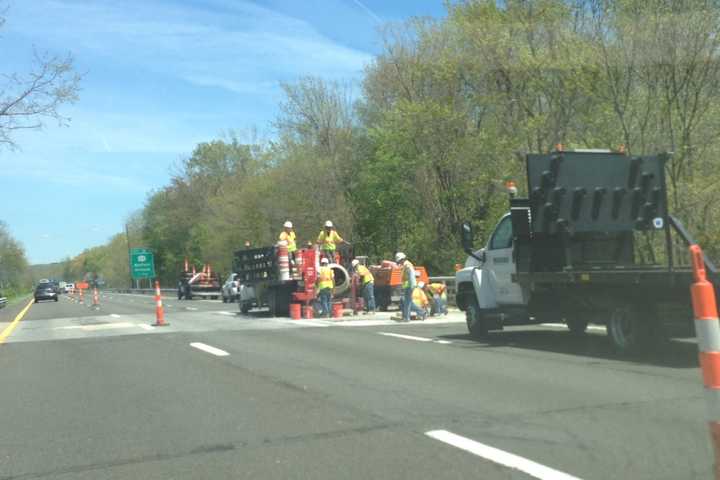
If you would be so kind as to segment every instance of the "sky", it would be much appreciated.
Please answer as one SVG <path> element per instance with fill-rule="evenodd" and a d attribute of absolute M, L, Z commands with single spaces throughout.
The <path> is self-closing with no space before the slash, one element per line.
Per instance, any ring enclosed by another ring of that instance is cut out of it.
<path fill-rule="evenodd" d="M 281 100 L 280 82 L 292 82 L 307 74 L 354 84 L 361 80 L 363 69 L 381 49 L 378 28 L 388 22 L 399 22 L 414 16 L 442 17 L 446 13 L 442 0 L 151 0 L 0 0 L 8 6 L 5 25 L 0 30 L 1 74 L 30 71 L 33 48 L 53 54 L 72 53 L 77 71 L 83 75 L 79 102 L 60 109 L 72 122 L 65 128 L 50 120 L 41 131 L 27 131 L 14 137 L 20 149 L 0 149 L 0 220 L 7 224 L 12 235 L 21 242 L 31 263 L 49 263 L 72 257 L 87 248 L 105 243 L 113 235 L 123 231 L 128 216 L 142 208 L 149 194 L 167 184 L 178 162 L 189 155 L 196 144 L 222 137 L 232 130 L 243 140 L 251 141 L 253 130 L 262 138 L 273 137 L 272 123 Z"/>

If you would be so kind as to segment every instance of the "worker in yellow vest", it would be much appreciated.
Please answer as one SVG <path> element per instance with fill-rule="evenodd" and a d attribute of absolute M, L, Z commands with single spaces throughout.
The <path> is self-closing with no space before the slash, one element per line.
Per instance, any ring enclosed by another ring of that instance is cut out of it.
<path fill-rule="evenodd" d="M 293 225 L 291 221 L 286 221 L 283 225 L 283 231 L 279 235 L 278 239 L 287 243 L 288 251 L 291 262 L 294 264 L 295 260 L 295 252 L 297 251 L 296 238 L 296 234 L 293 229 Z"/>
<path fill-rule="evenodd" d="M 355 259 L 350 263 L 361 279 L 362 290 L 361 290 L 364 301 L 364 311 L 374 315 L 376 307 L 374 295 L 374 277 L 366 266 L 360 264 L 359 260 Z"/>
<path fill-rule="evenodd" d="M 440 282 L 430 283 L 425 286 L 425 290 L 431 299 L 432 300 L 431 307 L 431 315 L 441 314 L 444 315 L 448 315 L 447 304 L 447 288 L 445 284 Z"/>
<path fill-rule="evenodd" d="M 402 269 L 402 273 L 401 286 L 403 293 L 402 301 L 401 305 L 402 313 L 401 321 L 406 322 L 410 322 L 410 314 L 413 306 L 412 297 L 412 293 L 416 285 L 416 279 L 414 267 L 403 252 L 398 252 L 395 257 L 395 261 Z"/>
<path fill-rule="evenodd" d="M 325 222 L 324 228 L 318 235 L 316 242 L 320 247 L 321 252 L 331 263 L 335 263 L 336 260 L 335 256 L 337 244 L 342 243 L 348 243 L 337 233 L 331 220 Z"/>
<path fill-rule="evenodd" d="M 334 284 L 334 275 L 332 270 L 329 266 L 329 262 L 327 258 L 321 258 L 321 266 L 318 272 L 318 279 L 317 288 L 322 310 L 322 315 L 329 318 L 331 315 L 331 302 L 335 285 Z"/>
<path fill-rule="evenodd" d="M 415 307 L 417 307 L 416 311 L 419 319 L 425 320 L 427 313 L 427 309 L 429 305 L 429 301 L 425 293 L 424 288 L 425 284 L 421 280 L 413 290 L 412 295 L 412 301 Z"/>

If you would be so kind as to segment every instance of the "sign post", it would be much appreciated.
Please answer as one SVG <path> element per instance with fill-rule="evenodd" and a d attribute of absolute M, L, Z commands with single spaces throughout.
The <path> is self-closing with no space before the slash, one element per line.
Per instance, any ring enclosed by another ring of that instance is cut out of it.
<path fill-rule="evenodd" d="M 150 250 L 143 248 L 132 248 L 130 251 L 130 263 L 131 277 L 135 280 L 146 278 L 150 279 L 155 278 L 154 255 Z"/>

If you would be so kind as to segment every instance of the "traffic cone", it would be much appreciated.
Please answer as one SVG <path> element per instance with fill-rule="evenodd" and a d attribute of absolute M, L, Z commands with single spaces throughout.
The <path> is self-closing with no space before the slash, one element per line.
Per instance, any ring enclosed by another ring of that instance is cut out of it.
<path fill-rule="evenodd" d="M 164 319 L 164 311 L 161 298 L 160 286 L 159 281 L 155 281 L 156 292 L 155 296 L 156 306 L 156 323 L 152 326 L 165 326 L 169 325 Z"/>
<path fill-rule="evenodd" d="M 100 306 L 99 301 L 98 291 L 97 288 L 94 288 L 93 293 L 93 301 L 92 305 L 93 309 L 99 310 Z"/>

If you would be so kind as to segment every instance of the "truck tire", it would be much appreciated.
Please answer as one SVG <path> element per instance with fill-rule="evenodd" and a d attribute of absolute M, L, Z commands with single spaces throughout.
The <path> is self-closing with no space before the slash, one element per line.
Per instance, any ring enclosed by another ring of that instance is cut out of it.
<path fill-rule="evenodd" d="M 610 313 L 610 317 L 607 322 L 607 326 L 608 336 L 615 350 L 623 354 L 628 354 L 639 353 L 645 350 L 652 342 L 653 338 L 651 324 L 646 313 L 638 305 L 630 303 L 616 305 Z"/>
<path fill-rule="evenodd" d="M 268 305 L 271 316 L 275 317 L 282 316 L 289 316 L 289 309 L 290 297 L 292 289 L 284 287 L 279 287 L 277 288 L 273 288 L 268 291 Z"/>
<path fill-rule="evenodd" d="M 240 306 L 240 311 L 242 314 L 246 314 L 251 310 L 252 306 L 252 304 L 250 303 L 241 303 Z"/>
<path fill-rule="evenodd" d="M 180 289 L 179 288 L 177 294 L 178 300 L 182 300 L 183 296 L 182 290 Z"/>
<path fill-rule="evenodd" d="M 228 303 L 227 296 L 226 298 L 223 294 L 222 299 L 222 303 Z"/>
<path fill-rule="evenodd" d="M 570 317 L 566 317 L 565 322 L 571 334 L 575 336 L 579 336 L 583 335 L 586 331 L 589 322 L 588 322 L 587 318 L 580 316 L 574 316 Z"/>
<path fill-rule="evenodd" d="M 466 321 L 468 330 L 471 336 L 476 339 L 483 339 L 488 337 L 488 330 L 482 313 L 476 300 L 473 299 L 468 301 L 466 307 Z"/>

